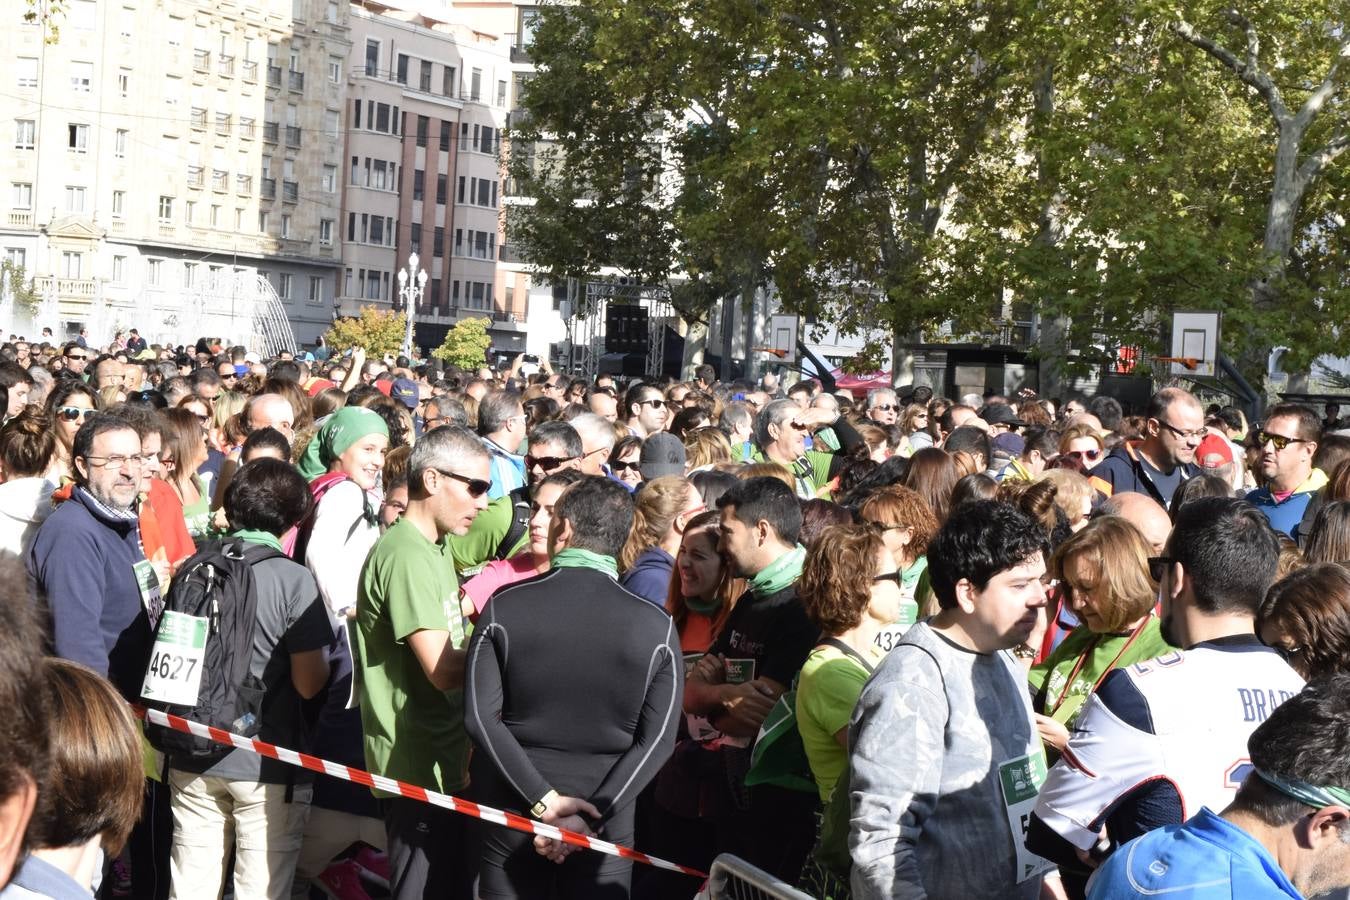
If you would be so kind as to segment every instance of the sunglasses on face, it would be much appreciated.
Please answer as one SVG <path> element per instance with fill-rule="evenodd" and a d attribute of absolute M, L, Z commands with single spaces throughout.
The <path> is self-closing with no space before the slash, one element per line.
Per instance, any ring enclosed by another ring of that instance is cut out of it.
<path fill-rule="evenodd" d="M 575 460 L 577 457 L 542 457 L 527 455 L 525 459 L 527 469 L 532 469 L 537 466 L 546 472 L 551 472 L 566 463 Z"/>
<path fill-rule="evenodd" d="M 653 409 L 667 407 L 667 402 L 663 399 L 651 399 L 647 400 L 641 401 L 639 405 L 651 406 Z"/>
<path fill-rule="evenodd" d="M 1104 451 L 1100 449 L 1093 449 L 1089 450 L 1068 451 L 1060 455 L 1066 457 L 1080 461 L 1096 462 L 1102 456 Z"/>
<path fill-rule="evenodd" d="M 84 354 L 68 354 L 64 357 L 69 360 L 78 361 L 88 361 L 90 357 Z"/>
<path fill-rule="evenodd" d="M 1150 575 L 1155 582 L 1161 582 L 1167 570 L 1167 567 L 1176 561 L 1174 558 L 1166 556 L 1158 556 L 1148 558 L 1148 564 Z"/>
<path fill-rule="evenodd" d="M 491 486 L 490 482 L 485 480 L 472 478 L 455 473 L 439 469 L 435 469 L 439 474 L 458 481 L 466 485 L 467 492 L 474 498 L 480 497 L 487 493 Z"/>
<path fill-rule="evenodd" d="M 70 421 L 83 420 L 95 412 L 95 410 L 78 407 L 64 406 L 57 410 L 58 416 L 65 421 Z"/>
<path fill-rule="evenodd" d="M 1257 437 L 1259 446 L 1264 447 L 1266 443 L 1271 443 L 1276 451 L 1281 451 L 1287 448 L 1291 443 L 1303 443 L 1308 441 L 1303 439 L 1271 433 L 1263 430 L 1258 433 Z"/>
<path fill-rule="evenodd" d="M 610 469 L 616 473 L 620 473 L 631 470 L 639 471 L 640 462 L 635 462 L 615 461 L 610 464 Z"/>
<path fill-rule="evenodd" d="M 878 410 L 888 412 L 897 411 L 899 407 L 889 404 L 881 404 L 871 408 L 874 410 Z"/>
<path fill-rule="evenodd" d="M 873 582 L 894 581 L 897 585 L 901 584 L 902 576 L 900 571 L 896 570 L 891 572 L 883 573 L 874 576 Z"/>

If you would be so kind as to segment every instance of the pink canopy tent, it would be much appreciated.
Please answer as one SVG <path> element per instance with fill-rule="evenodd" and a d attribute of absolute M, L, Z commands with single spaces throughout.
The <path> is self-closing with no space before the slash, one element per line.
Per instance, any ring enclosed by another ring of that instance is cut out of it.
<path fill-rule="evenodd" d="M 869 390 L 892 386 L 890 371 L 876 372 L 865 375 L 857 375 L 844 373 L 840 368 L 831 373 L 835 377 L 837 389 L 847 390 L 856 397 L 864 396 Z"/>

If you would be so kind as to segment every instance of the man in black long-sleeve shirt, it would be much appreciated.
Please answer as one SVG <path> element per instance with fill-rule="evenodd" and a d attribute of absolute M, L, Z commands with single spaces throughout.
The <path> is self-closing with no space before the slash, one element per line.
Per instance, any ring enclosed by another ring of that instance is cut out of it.
<path fill-rule="evenodd" d="M 479 748 L 471 768 L 475 797 L 490 805 L 525 809 L 539 819 L 566 828 L 597 831 L 606 841 L 632 843 L 635 799 L 672 752 L 681 706 L 683 671 L 677 631 L 666 613 L 616 584 L 615 560 L 627 536 L 633 516 L 631 499 L 622 486 L 606 478 L 590 477 L 567 489 L 556 502 L 550 533 L 551 569 L 545 575 L 498 590 L 485 608 L 469 647 L 466 677 L 466 729 Z M 571 850 L 506 829 L 491 829 L 485 836 L 479 890 L 481 900 L 546 897 L 611 899 L 629 897 L 631 862 L 587 851 L 562 860 Z"/>

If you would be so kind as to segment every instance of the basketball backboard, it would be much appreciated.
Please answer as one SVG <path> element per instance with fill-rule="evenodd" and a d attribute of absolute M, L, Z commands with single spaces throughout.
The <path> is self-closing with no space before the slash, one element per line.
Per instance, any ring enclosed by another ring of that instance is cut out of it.
<path fill-rule="evenodd" d="M 776 314 L 771 317 L 768 339 L 769 346 L 782 354 L 780 358 L 789 361 L 796 361 L 798 357 L 798 347 L 799 317 L 795 315 Z"/>
<path fill-rule="evenodd" d="M 1173 315 L 1170 374 L 1177 376 L 1214 376 L 1217 370 L 1216 366 L 1220 335 L 1221 313 L 1217 311 L 1176 311 Z"/>

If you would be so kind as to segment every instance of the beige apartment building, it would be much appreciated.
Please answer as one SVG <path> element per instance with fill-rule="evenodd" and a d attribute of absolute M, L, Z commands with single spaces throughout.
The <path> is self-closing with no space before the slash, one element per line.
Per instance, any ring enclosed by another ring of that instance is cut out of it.
<path fill-rule="evenodd" d="M 424 348 L 436 347 L 454 322 L 467 317 L 489 317 L 494 349 L 525 350 L 526 299 L 500 277 L 502 184 L 501 145 L 511 98 L 511 44 L 508 36 L 470 25 L 456 10 L 395 2 L 368 2 L 351 10 L 351 55 L 348 60 L 344 192 L 342 215 L 343 273 L 339 304 L 347 314 L 366 304 L 402 309 L 396 276 L 415 252 L 429 279 L 415 313 L 416 342 Z"/>
<path fill-rule="evenodd" d="M 8 205 L 0 222 L 0 249 L 32 277 L 39 294 L 57 299 L 63 328 L 70 332 L 94 319 L 137 328 L 152 340 L 184 342 L 197 336 L 181 333 L 195 310 L 247 309 L 238 289 L 258 273 L 275 290 L 301 344 L 312 342 L 333 319 L 341 257 L 339 237 L 349 12 L 348 0 L 69 0 L 56 43 L 44 43 L 42 28 L 20 21 L 26 4 L 11 4 L 6 30 L 11 50 L 0 63 L 0 123 L 13 139 L 0 141 L 0 165 L 6 174 Z"/>

